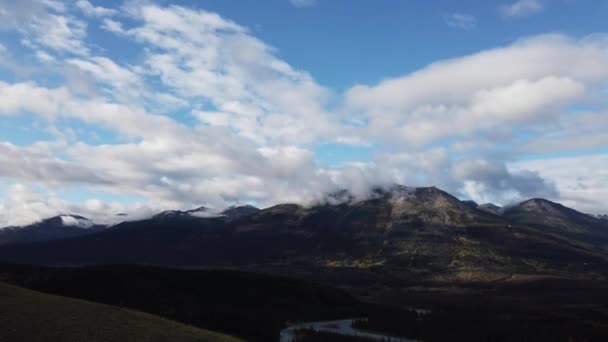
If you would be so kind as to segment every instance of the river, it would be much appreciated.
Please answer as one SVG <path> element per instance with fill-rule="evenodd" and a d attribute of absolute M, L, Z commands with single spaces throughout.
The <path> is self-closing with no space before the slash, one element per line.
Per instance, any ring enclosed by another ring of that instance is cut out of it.
<path fill-rule="evenodd" d="M 395 337 L 372 332 L 357 330 L 352 327 L 353 322 L 360 319 L 345 319 L 341 320 L 312 322 L 292 324 L 281 331 L 280 338 L 280 342 L 296 342 L 296 331 L 302 329 L 311 329 L 315 331 L 341 334 L 345 336 L 362 337 L 377 341 L 404 342 L 418 342 L 415 340 Z"/>

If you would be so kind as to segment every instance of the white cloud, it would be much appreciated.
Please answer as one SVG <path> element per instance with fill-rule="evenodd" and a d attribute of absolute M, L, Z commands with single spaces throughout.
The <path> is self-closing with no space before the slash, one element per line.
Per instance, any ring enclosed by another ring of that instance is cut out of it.
<path fill-rule="evenodd" d="M 309 74 L 292 68 L 289 64 L 275 56 L 275 50 L 249 34 L 247 29 L 209 12 L 191 10 L 176 6 L 168 7 L 144 6 L 136 9 L 134 18 L 141 21 L 142 25 L 129 30 L 129 34 L 139 41 L 154 47 L 146 56 L 144 73 L 156 76 L 177 95 L 192 102 L 209 103 L 215 107 L 213 112 L 222 112 L 223 116 L 231 118 L 231 126 L 243 136 L 259 142 L 289 143 L 310 142 L 329 135 L 334 121 L 324 107 L 330 92 L 316 83 Z M 209 125 L 217 122 L 212 120 L 203 121 Z"/>
<path fill-rule="evenodd" d="M 471 15 L 467 14 L 457 13 L 450 13 L 452 14 L 445 15 L 444 18 L 445 21 L 448 26 L 457 28 L 465 30 L 470 30 L 476 27 L 477 21 L 475 17 Z"/>
<path fill-rule="evenodd" d="M 46 52 L 41 50 L 37 51 L 36 52 L 36 57 L 42 62 L 51 62 L 55 61 L 55 58 Z"/>
<path fill-rule="evenodd" d="M 83 228 L 91 228 L 94 224 L 93 222 L 85 219 L 82 219 L 78 217 L 67 215 L 61 215 L 60 218 L 62 222 L 62 225 L 67 226 L 73 226 Z"/>
<path fill-rule="evenodd" d="M 63 53 L 86 55 L 88 50 L 83 41 L 86 36 L 86 23 L 66 13 L 63 3 L 52 1 L 22 0 L 18 1 L 6 0 L 0 0 L 0 29 L 11 30 L 16 30 L 24 36 L 23 43 L 27 46 L 35 48 L 39 46 Z"/>
<path fill-rule="evenodd" d="M 44 16 L 47 12 L 47 8 L 44 3 L 34 0 L 24 0 L 20 1 L 6 0 L 0 0 L 0 29 L 14 29 L 26 21 L 30 20 L 32 15 L 37 16 Z"/>
<path fill-rule="evenodd" d="M 519 17 L 541 12 L 544 6 L 540 0 L 519 0 L 515 2 L 505 5 L 501 7 L 501 12 L 504 16 L 511 17 Z"/>
<path fill-rule="evenodd" d="M 8 187 L 3 197 L 0 201 L 0 227 L 25 225 L 58 215 L 78 214 L 88 218 L 94 223 L 105 224 L 114 224 L 126 220 L 134 220 L 144 218 L 158 212 L 159 208 L 154 207 L 140 203 L 123 204 L 118 202 L 102 202 L 92 198 L 82 203 L 72 203 L 59 198 L 53 193 L 31 184 L 17 183 Z M 117 214 L 126 212 L 130 213 L 127 217 L 117 216 Z M 66 217 L 68 223 L 72 223 L 70 218 Z"/>
<path fill-rule="evenodd" d="M 529 171 L 528 169 L 516 170 L 508 170 L 504 164 L 498 162 L 481 159 L 464 159 L 456 161 L 452 167 L 452 173 L 458 183 L 463 184 L 459 190 L 464 196 L 473 200 L 479 203 L 493 203 L 501 205 L 508 204 L 525 199 L 536 197 L 554 197 L 558 196 L 558 192 L 554 184 L 544 179 L 536 172 Z"/>
<path fill-rule="evenodd" d="M 51 14 L 42 18 L 34 18 L 28 28 L 33 36 L 33 40 L 37 43 L 45 47 L 52 49 L 56 51 L 82 55 L 88 54 L 88 49 L 84 46 L 82 41 L 86 35 L 86 25 L 83 21 L 60 15 Z"/>
<path fill-rule="evenodd" d="M 505 87 L 499 87 L 489 90 L 483 89 L 474 94 L 471 108 L 471 112 L 475 113 L 480 119 L 488 119 L 494 117 L 499 118 L 501 122 L 508 121 L 516 121 L 524 119 L 531 115 L 537 116 L 544 111 L 562 103 L 568 103 L 574 99 L 580 98 L 584 94 L 585 90 L 584 85 L 569 78 L 561 78 L 550 76 L 532 82 L 525 80 L 518 80 L 511 84 Z"/>
<path fill-rule="evenodd" d="M 549 198 L 568 206 L 574 207 L 581 211 L 585 212 L 599 214 L 608 212 L 608 208 L 606 205 L 606 198 L 608 198 L 608 154 L 596 154 L 595 155 L 568 157 L 557 157 L 553 158 L 523 161 L 512 163 L 508 167 L 513 170 L 533 170 L 539 173 L 543 177 L 552 181 L 556 184 L 559 194 Z"/>
<path fill-rule="evenodd" d="M 535 139 L 531 141 L 526 141 L 516 146 L 517 151 L 521 153 L 530 153 L 534 154 L 553 153 L 557 151 L 564 153 L 596 149 L 608 146 L 608 135 L 605 134 L 605 127 L 608 127 L 608 113 L 604 110 L 596 112 L 575 111 L 567 115 L 559 122 L 547 123 L 543 130 L 538 131 Z"/>
<path fill-rule="evenodd" d="M 95 171 L 84 166 L 72 162 L 68 162 L 55 158 L 52 154 L 53 145 L 41 143 L 26 147 L 21 147 L 5 142 L 0 142 L 0 177 L 11 179 L 18 179 L 22 181 L 37 182 L 50 185 L 67 184 L 112 184 L 110 178 L 105 176 L 100 172 Z"/>
<path fill-rule="evenodd" d="M 113 9 L 106 8 L 99 6 L 93 6 L 89 1 L 85 0 L 80 0 L 76 2 L 76 6 L 87 16 L 100 17 L 111 16 L 116 15 L 117 11 Z"/>
<path fill-rule="evenodd" d="M 150 114 L 140 107 L 131 105 L 125 105 L 100 98 L 83 99 L 73 93 L 65 87 L 53 88 L 46 88 L 31 82 L 10 84 L 0 82 L 0 115 L 16 115 L 26 111 L 41 115 L 51 121 L 60 118 L 72 118 L 111 129 L 129 138 L 144 138 L 148 137 L 161 138 L 169 136 L 179 136 L 187 133 L 187 128 L 166 116 Z"/>
<path fill-rule="evenodd" d="M 559 121 L 564 108 L 601 89 L 602 82 L 608 77 L 608 47 L 605 40 L 600 37 L 575 40 L 559 35 L 545 35 L 519 41 L 509 46 L 485 51 L 472 55 L 436 63 L 406 76 L 385 80 L 374 86 L 358 85 L 347 91 L 345 103 L 348 111 L 356 114 L 359 119 L 368 122 L 366 129 L 369 135 L 395 141 L 423 144 L 445 138 L 492 130 L 503 126 L 512 129 L 538 123 L 541 118 Z"/>
<path fill-rule="evenodd" d="M 308 7 L 312 7 L 317 5 L 317 0 L 289 0 L 290 3 L 294 6 L 299 8 Z"/>
<path fill-rule="evenodd" d="M 102 29 L 107 30 L 107 31 L 119 34 L 121 33 L 125 33 L 121 22 L 113 20 L 108 18 L 104 18 L 102 22 Z"/>
<path fill-rule="evenodd" d="M 55 114 L 58 110 L 58 102 L 61 98 L 65 98 L 67 94 L 65 88 L 58 88 L 52 91 L 45 88 L 41 88 L 30 82 L 26 83 L 9 84 L 0 81 L 0 115 L 10 115 L 17 114 L 21 112 L 34 112 L 48 117 Z"/>

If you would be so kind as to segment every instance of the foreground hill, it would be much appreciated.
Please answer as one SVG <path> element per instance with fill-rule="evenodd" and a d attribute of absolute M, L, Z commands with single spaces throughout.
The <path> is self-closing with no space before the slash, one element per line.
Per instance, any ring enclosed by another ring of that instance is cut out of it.
<path fill-rule="evenodd" d="M 0 278 L 7 282 L 39 291 L 134 309 L 191 325 L 242 337 L 249 341 L 276 341 L 281 330 L 287 321 L 309 321 L 361 316 L 369 306 L 360 302 L 345 291 L 300 280 L 252 273 L 228 271 L 205 271 L 166 269 L 154 267 L 118 265 L 100 266 L 80 268 L 48 268 L 0 265 Z M 0 308 L 6 304 L 0 299 Z M 122 341 L 140 341 L 126 338 Z"/>
<path fill-rule="evenodd" d="M 144 313 L 91 302 L 42 293 L 6 284 L 0 282 L 0 341 L 85 341 L 89 342 L 136 341 L 145 342 L 178 341 L 216 341 L 235 342 L 240 340 L 227 336 L 211 332 Z"/>
<path fill-rule="evenodd" d="M 516 216 L 517 207 L 500 216 L 478 209 L 437 188 L 413 188 L 394 186 L 388 189 L 374 189 L 372 197 L 358 202 L 350 196 L 340 196 L 342 200 L 305 207 L 294 204 L 283 204 L 233 217 L 201 217 L 172 213 L 137 222 L 127 222 L 92 235 L 57 241 L 0 247 L 0 261 L 16 263 L 71 265 L 119 263 L 139 263 L 186 267 L 224 267 L 318 278 L 331 283 L 368 285 L 380 278 L 395 284 L 429 281 L 476 280 L 492 281 L 515 274 L 560 276 L 594 279 L 603 278 L 608 268 L 608 256 L 600 245 L 608 236 L 608 227 L 578 219 L 580 213 L 566 215 L 558 221 L 579 226 L 576 237 L 552 222 L 555 213 L 534 212 Z M 546 223 L 547 229 L 524 217 L 531 217 Z"/>

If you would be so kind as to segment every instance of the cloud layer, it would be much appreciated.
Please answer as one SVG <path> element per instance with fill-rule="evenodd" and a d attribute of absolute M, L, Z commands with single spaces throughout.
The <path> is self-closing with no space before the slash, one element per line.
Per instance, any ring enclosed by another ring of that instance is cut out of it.
<path fill-rule="evenodd" d="M 295 68 L 278 56 L 276 49 L 257 38 L 248 28 L 212 12 L 178 6 L 162 6 L 147 2 L 128 2 L 121 8 L 103 8 L 82 0 L 70 5 L 52 1 L 1 2 L 2 29 L 17 34 L 28 57 L 16 66 L 12 53 L 0 49 L 1 67 L 18 76 L 0 81 L 0 121 L 32 116 L 32 129 L 45 135 L 28 143 L 0 142 L 0 175 L 5 192 L 0 204 L 0 226 L 23 224 L 56 214 L 76 213 L 109 223 L 122 211 L 136 218 L 161 209 L 183 209 L 203 205 L 221 207 L 242 201 L 264 206 L 280 202 L 310 202 L 322 198 L 325 192 L 347 187 L 363 197 L 371 185 L 397 182 L 410 185 L 437 185 L 460 196 L 483 202 L 507 203 L 529 197 L 548 197 L 594 213 L 605 210 L 598 194 L 607 189 L 597 181 L 604 175 L 574 168 L 586 188 L 597 187 L 599 192 L 574 191 L 564 176 L 543 165 L 575 165 L 580 161 L 555 157 L 550 162 L 533 162 L 528 154 L 548 154 L 564 150 L 585 151 L 605 145 L 606 104 L 603 100 L 608 78 L 608 39 L 604 35 L 576 38 L 556 34 L 528 37 L 507 45 L 428 65 L 418 71 L 374 84 L 358 84 L 341 94 L 318 83 L 310 73 Z M 370 160 L 350 161 L 333 167 L 320 160 L 315 151 L 329 145 L 371 148 Z M 87 35 L 90 25 L 138 50 L 135 59 L 119 58 L 100 47 Z M 80 202 L 63 198 L 66 191 L 93 194 Z M 454 23 L 468 27 L 472 20 L 458 17 Z M 604 157 L 592 164 L 598 168 L 608 166 Z"/>

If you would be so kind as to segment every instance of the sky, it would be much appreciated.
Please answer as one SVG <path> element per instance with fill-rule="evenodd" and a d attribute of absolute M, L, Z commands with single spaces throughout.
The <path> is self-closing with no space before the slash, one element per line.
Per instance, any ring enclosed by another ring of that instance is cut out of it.
<path fill-rule="evenodd" d="M 608 2 L 599 0 L 398 1 L 394 0 L 174 0 L 114 0 L 108 1 L 0 0 L 0 226 L 21 225 L 59 214 L 79 214 L 104 224 L 125 218 L 119 212 L 136 219 L 166 209 L 191 209 L 202 205 L 217 209 L 244 202 L 262 207 L 284 202 L 317 203 L 329 192 L 346 188 L 362 199 L 372 186 L 397 183 L 413 186 L 436 186 L 464 199 L 508 205 L 533 197 L 546 198 L 588 213 L 608 213 L 608 37 Z"/>

